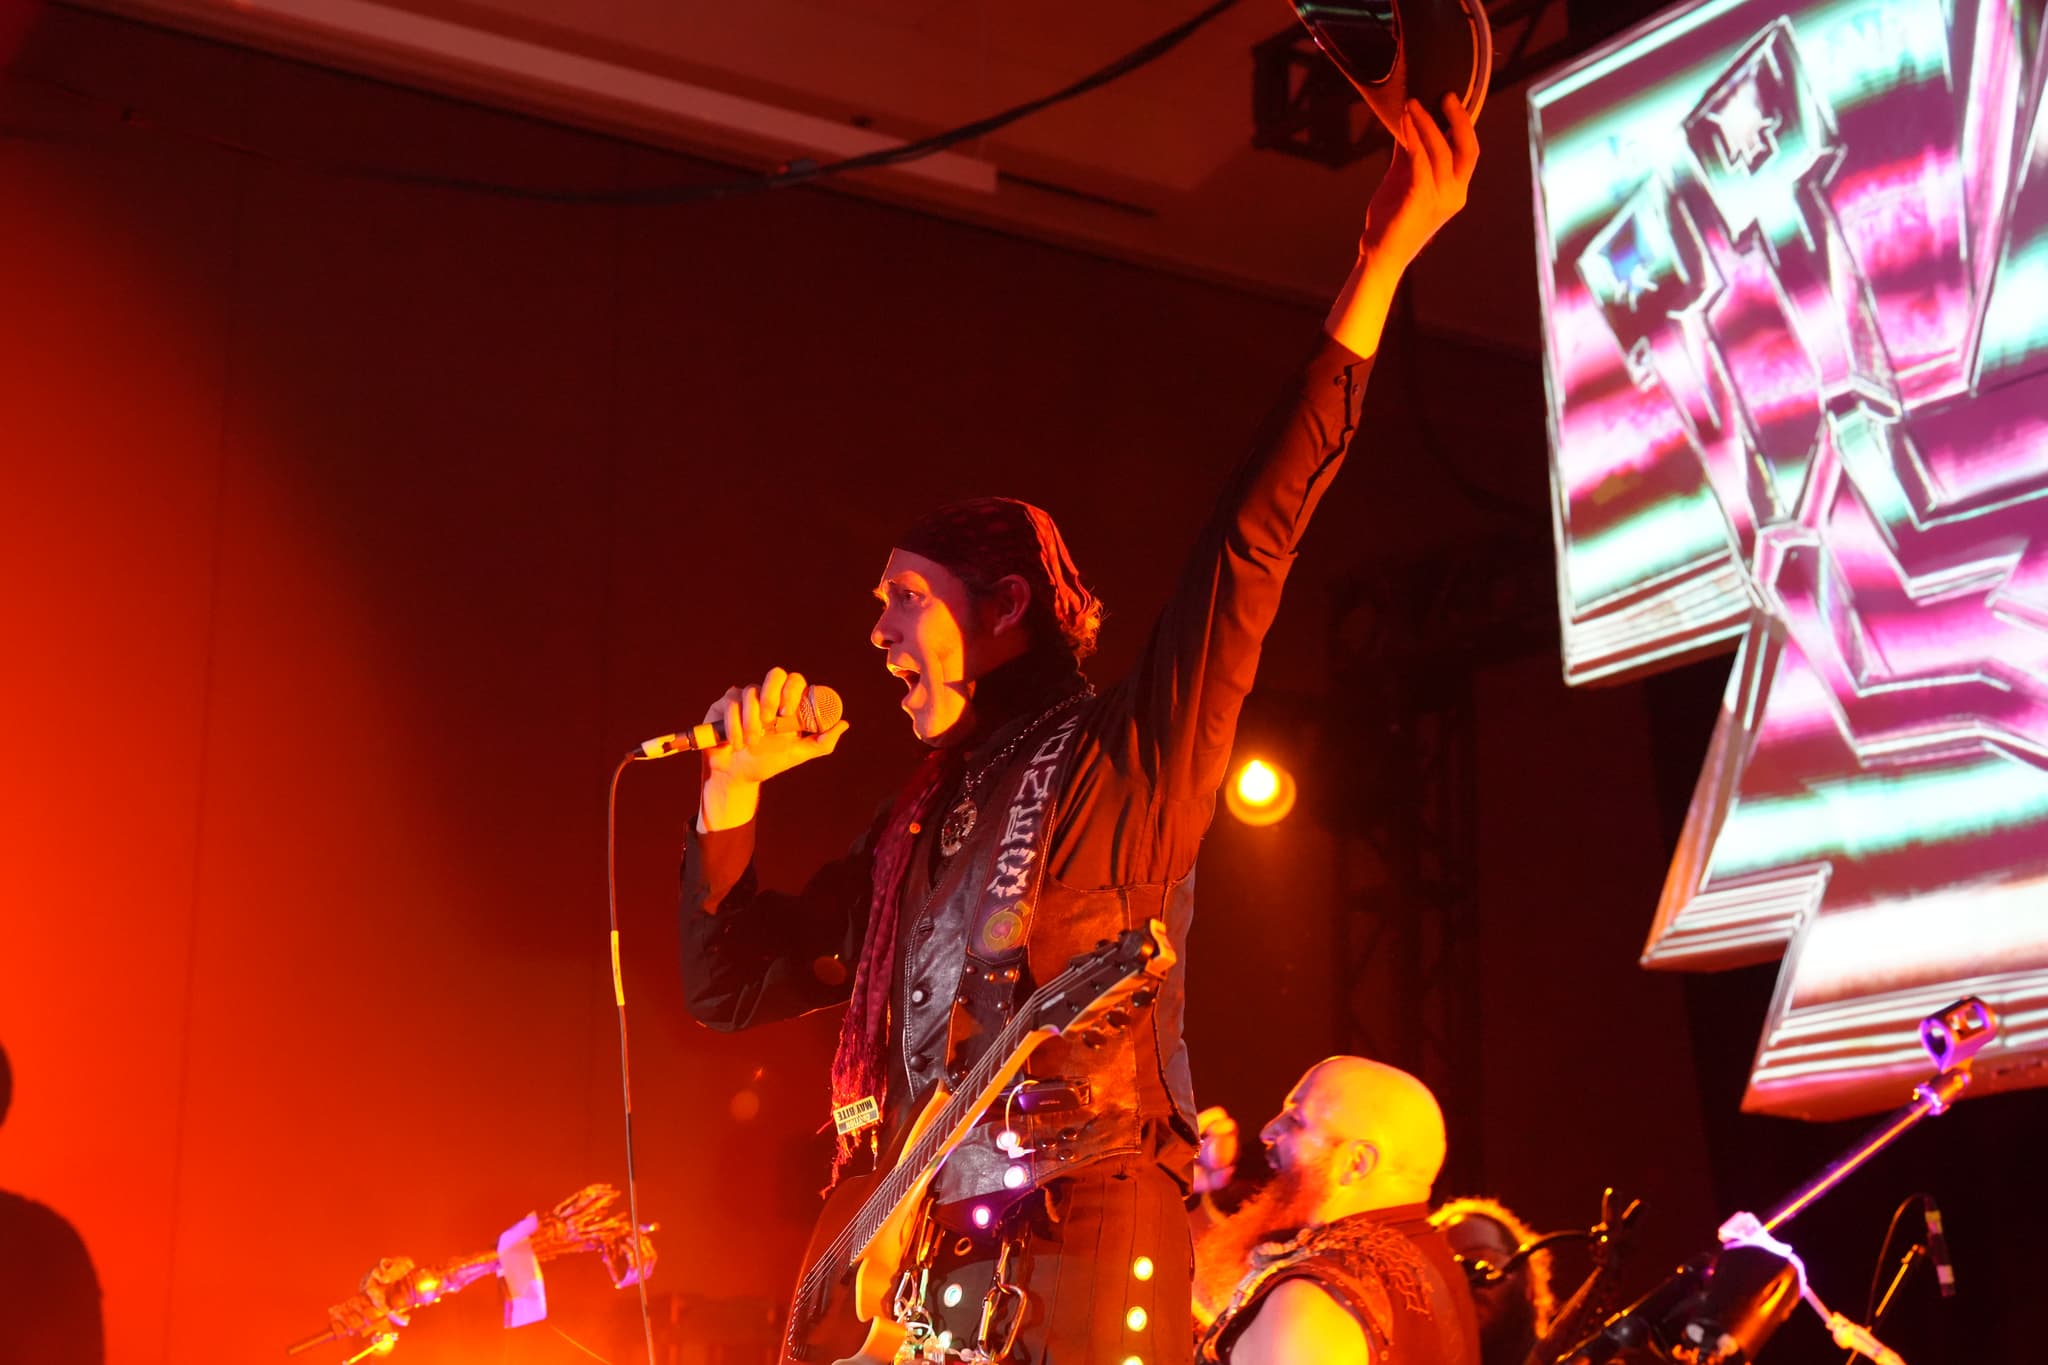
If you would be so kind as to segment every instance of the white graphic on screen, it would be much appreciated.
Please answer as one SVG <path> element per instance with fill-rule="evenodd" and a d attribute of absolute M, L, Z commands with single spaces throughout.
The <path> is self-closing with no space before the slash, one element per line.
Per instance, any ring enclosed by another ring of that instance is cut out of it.
<path fill-rule="evenodd" d="M 1785 958 L 1745 1106 L 1823 1117 L 1894 1106 L 1922 1065 L 1913 1024 L 1966 992 L 1984 995 L 2008 1022 L 1980 1072 L 1987 1090 L 2048 1080 L 2048 960 L 2048 157 L 2040 53 L 2022 53 L 2022 15 L 2000 3 L 1909 1 L 1772 10 L 1739 2 L 1697 5 L 1547 81 L 1532 93 L 1566 667 L 1573 681 L 1629 676 L 1736 641 L 1735 671 L 1644 957 L 1648 966 L 1705 968 Z"/>

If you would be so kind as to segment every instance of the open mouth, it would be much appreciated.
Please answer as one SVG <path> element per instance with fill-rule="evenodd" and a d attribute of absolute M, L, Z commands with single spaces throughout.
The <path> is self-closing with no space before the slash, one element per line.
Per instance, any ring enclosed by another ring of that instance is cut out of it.
<path fill-rule="evenodd" d="M 915 668 L 890 662 L 887 666 L 890 673 L 905 684 L 905 693 L 899 705 L 907 711 L 914 710 L 923 705 L 922 672 Z"/>

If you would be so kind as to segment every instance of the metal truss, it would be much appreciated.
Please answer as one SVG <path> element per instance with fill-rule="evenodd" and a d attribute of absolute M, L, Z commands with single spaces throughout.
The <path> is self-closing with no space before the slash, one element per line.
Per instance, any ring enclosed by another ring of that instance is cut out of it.
<path fill-rule="evenodd" d="M 1348 582 L 1336 600 L 1332 632 L 1333 696 L 1347 699 L 1331 736 L 1326 812 L 1340 849 L 1335 997 L 1340 1004 L 1339 1037 L 1345 1050 L 1394 1064 L 1422 1078 L 1438 1096 L 1452 1132 L 1476 1133 L 1482 1120 L 1479 996 L 1478 796 L 1474 678 L 1486 664 L 1557 648 L 1551 573 L 1544 548 L 1503 543 L 1419 563 L 1370 566 Z M 1454 1143 L 1445 1175 L 1452 1188 L 1479 1188 L 1479 1143 Z"/>

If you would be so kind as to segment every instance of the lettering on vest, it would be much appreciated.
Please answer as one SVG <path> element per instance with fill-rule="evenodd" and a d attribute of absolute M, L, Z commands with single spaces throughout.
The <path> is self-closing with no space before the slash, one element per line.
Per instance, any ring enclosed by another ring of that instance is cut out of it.
<path fill-rule="evenodd" d="M 1028 800 L 1042 803 L 1051 797 L 1050 784 L 1055 770 L 1053 765 L 1034 765 L 1027 769 L 1022 779 L 1018 797 L 1020 801 Z"/>
<path fill-rule="evenodd" d="M 1021 897 L 1028 887 L 1028 870 L 1036 855 L 1036 851 L 1028 847 L 1006 849 L 997 859 L 993 876 L 986 889 L 987 893 L 1001 900 L 1012 900 Z"/>
<path fill-rule="evenodd" d="M 1004 847 L 1019 844 L 1029 844 L 1035 836 L 1039 816 L 1043 810 L 1043 802 L 1023 806 L 1012 806 L 1009 812 L 1007 826 L 999 846 Z"/>
<path fill-rule="evenodd" d="M 1051 794 L 1051 785 L 1059 763 L 1081 720 L 1079 712 L 1071 715 L 1034 750 L 1010 804 L 998 855 L 985 893 L 998 901 L 1014 901 L 1023 897 L 1029 889 L 1031 868 L 1037 857 L 1036 843 Z"/>

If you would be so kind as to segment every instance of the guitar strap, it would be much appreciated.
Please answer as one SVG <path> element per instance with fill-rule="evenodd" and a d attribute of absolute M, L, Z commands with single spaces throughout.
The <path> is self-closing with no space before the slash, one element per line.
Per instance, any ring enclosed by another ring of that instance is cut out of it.
<path fill-rule="evenodd" d="M 949 1069 L 973 1064 L 979 1057 L 987 1035 L 1001 1028 L 1008 1011 L 1015 1007 L 1053 825 L 1056 796 L 1062 790 L 1076 747 L 1075 741 L 1087 706 L 1072 707 L 1030 752 L 1011 791 L 989 876 L 968 923 L 963 982 L 950 1015 L 947 1051 Z"/>

